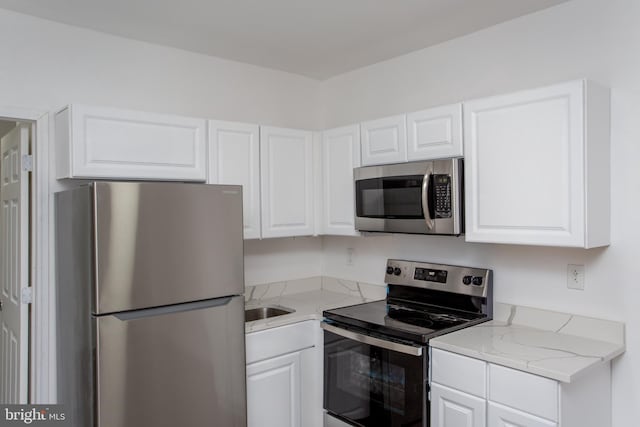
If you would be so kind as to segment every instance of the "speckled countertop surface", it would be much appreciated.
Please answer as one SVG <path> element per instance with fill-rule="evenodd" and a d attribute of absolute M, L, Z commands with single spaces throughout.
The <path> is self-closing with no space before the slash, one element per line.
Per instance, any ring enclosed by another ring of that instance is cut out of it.
<path fill-rule="evenodd" d="M 278 306 L 296 310 L 292 313 L 245 323 L 245 332 L 249 333 L 312 319 L 321 320 L 323 310 L 357 304 L 365 302 L 384 299 L 386 294 L 386 288 L 382 286 L 326 277 L 314 277 L 288 282 L 280 282 L 248 288 L 245 294 L 245 308 L 250 309 L 255 307 Z"/>
<path fill-rule="evenodd" d="M 607 362 L 623 353 L 625 349 L 624 323 L 579 316 L 526 307 L 496 303 L 494 310 L 494 320 L 435 338 L 429 344 L 434 347 L 564 382 L 570 382 L 580 375 L 599 364 Z"/>

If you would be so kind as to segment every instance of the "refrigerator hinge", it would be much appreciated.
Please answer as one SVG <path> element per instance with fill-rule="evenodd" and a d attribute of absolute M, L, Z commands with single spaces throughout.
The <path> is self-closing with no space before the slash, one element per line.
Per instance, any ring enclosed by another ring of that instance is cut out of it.
<path fill-rule="evenodd" d="M 33 292 L 32 287 L 23 287 L 21 293 L 21 303 L 24 304 L 31 304 L 33 301 Z"/>
<path fill-rule="evenodd" d="M 22 157 L 22 167 L 23 171 L 30 172 L 32 172 L 33 168 L 33 156 L 28 154 L 24 154 Z"/>

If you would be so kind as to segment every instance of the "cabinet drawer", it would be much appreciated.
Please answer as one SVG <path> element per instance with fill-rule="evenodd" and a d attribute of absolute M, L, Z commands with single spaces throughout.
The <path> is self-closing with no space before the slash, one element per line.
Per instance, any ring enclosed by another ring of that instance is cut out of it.
<path fill-rule="evenodd" d="M 547 420 L 497 404 L 493 403 L 489 403 L 488 408 L 488 425 L 492 427 L 509 427 L 513 426 L 524 427 L 557 427 L 557 423 Z"/>
<path fill-rule="evenodd" d="M 298 323 L 273 328 L 250 333 L 246 335 L 246 363 L 249 364 L 281 355 L 313 347 L 316 345 L 316 338 L 319 331 L 319 326 L 317 321 L 306 321 Z"/>
<path fill-rule="evenodd" d="M 556 381 L 519 371 L 490 364 L 489 369 L 489 400 L 551 420 L 558 421 L 558 385 Z"/>
<path fill-rule="evenodd" d="M 449 387 L 469 393 L 483 398 L 486 397 L 486 363 L 479 360 L 437 349 L 432 349 L 431 372 L 431 380 Z"/>

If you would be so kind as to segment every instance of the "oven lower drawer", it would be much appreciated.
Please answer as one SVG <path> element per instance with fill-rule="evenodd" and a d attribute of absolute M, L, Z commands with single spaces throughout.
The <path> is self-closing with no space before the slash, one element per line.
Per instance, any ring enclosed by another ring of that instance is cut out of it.
<path fill-rule="evenodd" d="M 330 414 L 325 412 L 324 415 L 323 423 L 323 427 L 352 427 L 352 424 L 349 424 L 335 417 Z"/>
<path fill-rule="evenodd" d="M 384 340 L 332 324 L 323 323 L 324 335 L 324 409 L 357 426 L 370 427 L 425 427 L 429 425 L 429 408 L 426 391 L 427 383 L 427 352 L 425 347 L 407 345 Z"/>

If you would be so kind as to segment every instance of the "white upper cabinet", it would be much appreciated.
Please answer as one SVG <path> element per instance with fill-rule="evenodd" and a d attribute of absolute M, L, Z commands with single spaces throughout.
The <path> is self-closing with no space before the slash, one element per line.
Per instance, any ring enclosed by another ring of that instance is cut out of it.
<path fill-rule="evenodd" d="M 408 114 L 407 119 L 408 144 L 407 149 L 407 155 L 408 161 L 426 160 L 450 157 L 461 157 L 463 153 L 462 124 L 462 103 L 452 105 L 442 106 Z"/>
<path fill-rule="evenodd" d="M 243 207 L 244 239 L 250 239 L 260 238 L 260 154 L 259 125 L 232 122 L 216 121 L 210 120 L 209 125 L 209 160 L 208 183 L 217 184 L 233 184 L 242 185 L 243 193 Z"/>
<path fill-rule="evenodd" d="M 313 153 L 313 132 L 272 127 L 261 127 L 260 134 L 261 183 L 262 209 L 262 237 L 278 237 L 308 235 L 314 235 L 314 198 Z"/>
<path fill-rule="evenodd" d="M 407 162 L 406 117 L 404 114 L 361 123 L 362 141 L 362 166 Z"/>
<path fill-rule="evenodd" d="M 587 248 L 608 245 L 610 240 L 609 191 L 609 91 L 590 82 L 577 81 L 558 85 L 472 101 L 464 104 L 466 228 L 466 241 L 481 242 L 577 247 Z"/>
<path fill-rule="evenodd" d="M 357 235 L 354 222 L 355 201 L 353 175 L 353 168 L 360 166 L 360 130 L 358 124 L 324 131 L 322 137 L 323 208 L 321 233 L 331 235 Z"/>
<path fill-rule="evenodd" d="M 57 178 L 136 179 L 192 181 L 206 181 L 206 120 L 201 119 L 108 108 L 83 106 L 73 104 L 55 114 L 55 130 L 57 173 Z"/>

